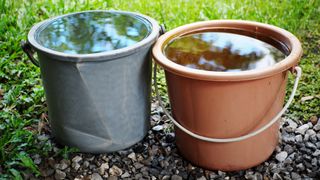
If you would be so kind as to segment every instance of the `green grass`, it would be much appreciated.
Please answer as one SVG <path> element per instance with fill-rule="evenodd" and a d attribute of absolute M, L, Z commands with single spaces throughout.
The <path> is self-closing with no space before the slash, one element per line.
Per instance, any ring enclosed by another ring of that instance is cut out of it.
<path fill-rule="evenodd" d="M 320 22 L 319 18 L 320 10 L 320 0 L 272 0 L 268 1 L 240 0 L 236 1 L 230 0 L 225 1 L 221 0 L 195 0 L 191 1 L 181 0 L 138 0 L 134 1 L 122 0 L 115 1 L 107 0 L 76 0 L 72 1 L 56 0 L 36 0 L 32 1 L 12 0 L 0 0 L 0 119 L 0 178 L 21 179 L 27 172 L 39 177 L 39 169 L 32 159 L 33 155 L 38 154 L 42 157 L 56 156 L 65 158 L 72 149 L 64 148 L 54 151 L 54 145 L 51 141 L 38 138 L 39 134 L 50 133 L 46 126 L 48 122 L 46 118 L 47 110 L 44 94 L 40 79 L 40 72 L 38 68 L 33 66 L 21 50 L 19 44 L 21 40 L 25 40 L 28 31 L 35 23 L 51 17 L 71 12 L 98 9 L 113 9 L 140 12 L 154 18 L 169 30 L 181 25 L 197 21 L 213 19 L 241 19 L 258 21 L 275 25 L 293 32 L 303 42 L 304 54 L 300 64 L 304 72 L 296 98 L 287 115 L 295 119 L 307 120 L 312 116 L 320 116 L 320 31 Z M 161 89 L 162 95 L 165 95 L 164 76 L 160 74 Z M 311 100 L 301 102 L 301 97 L 314 96 Z M 292 85 L 293 78 L 291 76 L 288 90 Z"/>

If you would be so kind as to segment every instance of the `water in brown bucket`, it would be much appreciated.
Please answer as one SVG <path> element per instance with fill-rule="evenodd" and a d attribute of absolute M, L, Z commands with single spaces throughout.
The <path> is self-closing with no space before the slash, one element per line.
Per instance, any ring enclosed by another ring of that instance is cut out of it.
<path fill-rule="evenodd" d="M 174 39 L 165 47 L 165 54 L 170 60 L 190 68 L 213 71 L 241 71 L 255 69 L 260 69 L 271 66 L 285 58 L 285 48 L 275 41 L 271 41 L 266 37 L 260 38 L 269 40 L 273 45 L 270 44 L 258 39 L 243 35 L 226 32 L 203 32 L 201 33 L 191 34 Z"/>

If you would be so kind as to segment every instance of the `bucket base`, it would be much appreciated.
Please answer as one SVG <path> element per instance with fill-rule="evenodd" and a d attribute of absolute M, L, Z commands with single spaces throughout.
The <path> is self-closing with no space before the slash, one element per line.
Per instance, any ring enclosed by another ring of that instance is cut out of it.
<path fill-rule="evenodd" d="M 102 153 L 109 153 L 129 148 L 143 140 L 147 134 L 147 132 L 145 132 L 142 136 L 138 137 L 127 142 L 121 142 L 121 144 L 117 144 L 117 143 L 107 139 L 104 140 L 100 139 L 99 141 L 92 139 L 84 138 L 82 142 L 80 144 L 78 141 L 70 142 L 66 142 L 66 138 L 62 138 L 54 135 L 55 141 L 57 144 L 73 147 L 78 148 L 80 152 L 87 153 L 99 154 Z"/>
<path fill-rule="evenodd" d="M 263 133 L 262 134 L 244 141 L 229 143 L 212 143 L 198 140 L 186 134 L 180 130 L 176 128 L 176 143 L 179 151 L 182 156 L 194 164 L 203 168 L 212 170 L 231 171 L 236 171 L 248 169 L 252 167 L 256 166 L 267 160 L 271 156 L 277 145 L 279 137 L 278 132 L 278 123 L 269 128 L 269 133 Z M 271 134 L 270 131 L 274 131 Z M 260 139 L 263 137 L 265 139 Z"/>

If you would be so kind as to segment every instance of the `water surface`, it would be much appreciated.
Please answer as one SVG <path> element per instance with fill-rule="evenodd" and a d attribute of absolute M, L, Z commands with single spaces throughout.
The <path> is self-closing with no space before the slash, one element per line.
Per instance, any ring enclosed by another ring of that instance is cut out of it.
<path fill-rule="evenodd" d="M 266 67 L 271 66 L 287 57 L 282 51 L 272 45 L 258 39 L 243 35 L 227 32 L 203 32 L 184 36 L 174 39 L 165 47 L 164 52 L 167 57 L 174 62 L 187 67 L 196 69 L 212 71 L 224 71 L 228 72 L 241 71 L 256 69 L 262 69 Z"/>
<path fill-rule="evenodd" d="M 150 32 L 150 25 L 137 17 L 115 12 L 84 12 L 81 13 L 65 16 L 54 21 L 49 24 L 42 30 L 38 33 L 37 40 L 44 47 L 57 51 L 70 54 L 88 54 L 114 50 L 130 46 L 142 40 L 148 36 Z"/>

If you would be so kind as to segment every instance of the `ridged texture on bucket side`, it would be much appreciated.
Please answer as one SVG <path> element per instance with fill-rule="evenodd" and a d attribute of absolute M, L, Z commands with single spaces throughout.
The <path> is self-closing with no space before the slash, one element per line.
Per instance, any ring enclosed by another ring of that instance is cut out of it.
<path fill-rule="evenodd" d="M 260 128 L 276 115 L 281 109 L 283 104 L 286 84 L 286 72 L 282 73 L 266 78 L 248 81 L 230 82 L 220 82 L 195 80 L 175 75 L 169 72 L 165 72 L 168 84 L 170 100 L 174 117 L 185 127 L 195 133 L 205 136 L 216 138 L 228 138 L 241 136 Z M 210 169 L 215 169 L 229 171 L 245 169 L 255 166 L 267 159 L 270 156 L 278 142 L 278 130 L 279 124 L 277 123 L 264 132 L 256 136 L 243 141 L 231 143 L 211 143 L 198 140 L 177 129 L 177 145 L 182 155 L 197 165 Z"/>
<path fill-rule="evenodd" d="M 64 144 L 78 147 L 81 151 L 94 153 L 116 151 L 130 146 L 141 140 L 144 136 L 149 128 L 150 94 L 150 64 L 149 54 L 147 50 L 123 58 L 109 61 L 97 62 L 74 63 L 54 60 L 44 54 L 40 54 L 40 59 L 42 77 L 44 84 L 48 103 L 50 120 L 53 132 L 58 141 Z"/>

